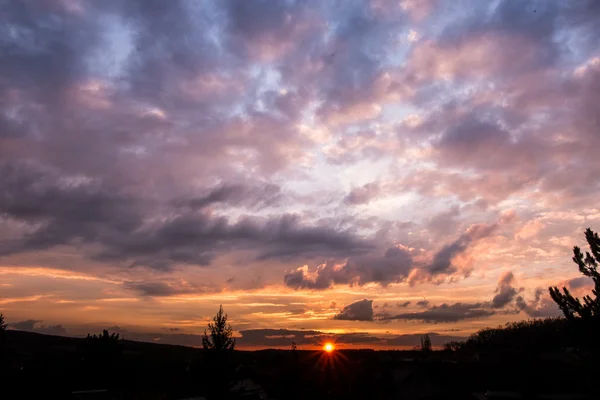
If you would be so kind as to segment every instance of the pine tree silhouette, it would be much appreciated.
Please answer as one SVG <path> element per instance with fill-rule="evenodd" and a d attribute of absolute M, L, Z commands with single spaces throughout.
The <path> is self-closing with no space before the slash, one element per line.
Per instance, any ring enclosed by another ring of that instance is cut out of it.
<path fill-rule="evenodd" d="M 598 265 L 600 262 L 600 239 L 597 233 L 588 228 L 585 232 L 585 236 L 591 252 L 586 252 L 584 257 L 584 255 L 579 247 L 575 246 L 573 250 L 574 255 L 572 259 L 578 266 L 580 272 L 584 275 L 592 279 L 594 283 L 594 288 L 592 291 L 594 297 L 587 295 L 583 297 L 583 304 L 579 298 L 572 296 L 566 287 L 562 287 L 562 292 L 556 287 L 549 287 L 550 296 L 557 304 L 567 319 L 582 318 L 588 318 L 596 316 L 600 316 L 600 274 L 598 271 Z"/>
<path fill-rule="evenodd" d="M 227 324 L 227 314 L 224 314 L 222 305 L 220 305 L 219 311 L 213 319 L 213 322 L 208 324 L 209 334 L 205 329 L 202 341 L 204 350 L 218 351 L 221 352 L 234 350 L 235 346 L 235 338 L 233 338 L 233 330 L 231 325 Z"/>
<path fill-rule="evenodd" d="M 432 350 L 432 346 L 431 341 L 427 333 L 421 337 L 421 351 L 425 352 L 429 352 Z"/>
<path fill-rule="evenodd" d="M 202 375 L 210 398 L 219 399 L 227 398 L 229 388 L 236 378 L 236 374 L 233 362 L 232 355 L 236 343 L 233 334 L 233 329 L 227 322 L 227 314 L 224 314 L 222 304 L 212 322 L 208 324 L 208 331 L 204 330 L 204 335 L 202 339 L 204 354 L 202 365 Z"/>
<path fill-rule="evenodd" d="M 5 323 L 4 316 L 1 312 L 0 314 L 0 350 L 3 348 L 5 339 L 5 332 L 7 328 L 7 324 Z"/>

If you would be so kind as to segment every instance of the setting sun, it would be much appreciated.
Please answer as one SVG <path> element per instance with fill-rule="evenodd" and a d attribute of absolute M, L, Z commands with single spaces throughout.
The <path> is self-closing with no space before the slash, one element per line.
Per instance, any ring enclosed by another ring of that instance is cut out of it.
<path fill-rule="evenodd" d="M 329 353 L 333 352 L 335 350 L 335 346 L 331 343 L 327 343 L 323 346 L 323 350 Z"/>

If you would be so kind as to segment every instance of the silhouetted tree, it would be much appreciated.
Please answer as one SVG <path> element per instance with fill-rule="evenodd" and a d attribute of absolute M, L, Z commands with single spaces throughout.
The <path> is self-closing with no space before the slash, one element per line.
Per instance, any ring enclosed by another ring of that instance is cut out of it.
<path fill-rule="evenodd" d="M 78 349 L 80 354 L 82 365 L 85 369 L 90 369 L 97 373 L 101 373 L 107 375 L 109 369 L 113 368 L 118 362 L 122 354 L 121 341 L 118 333 L 109 334 L 108 330 L 103 330 L 102 334 L 96 335 L 92 335 L 88 334 L 86 338 L 82 341 Z"/>
<path fill-rule="evenodd" d="M 592 291 L 594 298 L 588 295 L 583 297 L 583 305 L 580 299 L 572 296 L 566 287 L 562 287 L 562 292 L 556 287 L 549 287 L 550 295 L 560 308 L 567 319 L 572 319 L 577 317 L 584 318 L 588 318 L 596 316 L 600 316 L 600 274 L 598 271 L 598 265 L 600 262 L 600 237 L 589 228 L 585 231 L 585 236 L 591 252 L 586 252 L 584 257 L 584 255 L 579 247 L 575 246 L 573 250 L 574 255 L 572 259 L 578 266 L 580 272 L 584 275 L 592 279 L 594 283 L 594 288 Z"/>
<path fill-rule="evenodd" d="M 0 314 L 0 334 L 2 334 L 7 328 L 7 324 L 5 323 L 4 316 L 1 312 Z"/>
<path fill-rule="evenodd" d="M 205 329 L 202 341 L 204 350 L 218 351 L 218 352 L 235 350 L 235 338 L 233 338 L 233 330 L 231 325 L 227 324 L 227 314 L 224 314 L 222 305 L 221 305 L 217 314 L 213 319 L 213 322 L 208 324 L 209 334 Z"/>
<path fill-rule="evenodd" d="M 7 324 L 6 324 L 4 319 L 4 315 L 0 313 L 0 349 L 3 347 L 5 339 L 5 332 L 7 328 Z"/>
<path fill-rule="evenodd" d="M 291 345 L 291 349 L 292 359 L 295 365 L 298 361 L 298 356 L 297 345 L 295 341 L 292 341 Z"/>
<path fill-rule="evenodd" d="M 121 336 L 117 333 L 110 334 L 105 328 L 101 334 L 97 335 L 96 334 L 92 335 L 88 334 L 83 343 L 84 348 L 92 350 L 99 350 L 105 353 L 114 353 L 120 351 L 120 342 L 119 337 Z"/>
<path fill-rule="evenodd" d="M 227 322 L 227 314 L 224 314 L 222 304 L 212 322 L 208 324 L 208 331 L 204 330 L 204 335 L 202 341 L 204 352 L 202 371 L 202 375 L 205 381 L 206 387 L 209 393 L 209 398 L 221 399 L 227 397 L 228 387 L 235 379 L 236 374 L 231 355 L 235 347 L 235 338 L 233 338 L 233 329 Z"/>
<path fill-rule="evenodd" d="M 450 342 L 449 345 L 459 350 L 473 350 L 509 354 L 509 353 L 522 355 L 527 353 L 536 354 L 568 348 L 585 348 L 591 350 L 597 346 L 596 334 L 599 332 L 600 326 L 598 319 L 580 319 L 568 320 L 562 317 L 543 318 L 507 323 L 496 328 L 485 328 L 473 334 L 464 342 Z"/>
<path fill-rule="evenodd" d="M 429 352 L 432 350 L 432 346 L 431 341 L 427 333 L 426 335 L 421 336 L 421 351 L 425 352 Z"/>

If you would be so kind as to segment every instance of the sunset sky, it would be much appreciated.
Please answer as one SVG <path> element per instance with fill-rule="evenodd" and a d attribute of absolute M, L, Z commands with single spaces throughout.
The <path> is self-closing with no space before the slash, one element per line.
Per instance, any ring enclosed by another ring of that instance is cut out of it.
<path fill-rule="evenodd" d="M 223 304 L 241 348 L 289 347 L 292 340 L 304 349 L 329 337 L 343 347 L 403 348 L 418 344 L 418 334 L 431 331 L 434 345 L 506 322 L 560 314 L 547 292 L 548 285 L 566 285 L 579 296 L 591 287 L 571 260 L 572 245 L 584 246 L 584 228 L 600 229 L 600 1 L 474 1 L 450 0 L 280 1 L 0 0 L 0 308 L 11 328 L 78 337 L 107 327 L 133 339 L 198 346 L 207 322 Z"/>

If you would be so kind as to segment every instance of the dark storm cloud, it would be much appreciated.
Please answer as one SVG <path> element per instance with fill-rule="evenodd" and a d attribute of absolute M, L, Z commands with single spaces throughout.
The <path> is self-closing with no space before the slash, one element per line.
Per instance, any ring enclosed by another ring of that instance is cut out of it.
<path fill-rule="evenodd" d="M 434 255 L 434 258 L 431 264 L 428 268 L 428 271 L 433 275 L 453 272 L 454 268 L 452 264 L 452 259 L 466 250 L 473 242 L 491 235 L 497 228 L 497 224 L 477 224 L 470 227 L 457 239 L 453 242 L 445 246 Z"/>
<path fill-rule="evenodd" d="M 335 315 L 334 319 L 340 320 L 361 321 L 373 321 L 373 300 L 364 299 L 345 306 L 344 307 L 339 314 Z"/>
<path fill-rule="evenodd" d="M 422 312 L 408 313 L 396 314 L 398 315 L 382 318 L 385 319 L 394 319 L 419 321 L 429 323 L 448 323 L 471 319 L 475 319 L 488 317 L 494 315 L 496 312 L 490 309 L 486 303 L 462 303 L 449 304 L 444 303 L 438 306 L 433 306 Z"/>
<path fill-rule="evenodd" d="M 305 266 L 287 273 L 284 277 L 284 283 L 289 287 L 296 288 L 325 289 L 335 284 L 353 284 L 362 285 L 373 282 L 378 283 L 385 286 L 390 283 L 404 281 L 413 267 L 413 261 L 409 251 L 399 247 L 393 247 L 386 250 L 383 256 L 368 255 L 351 257 L 341 267 L 332 261 L 320 265 L 313 274 Z"/>

